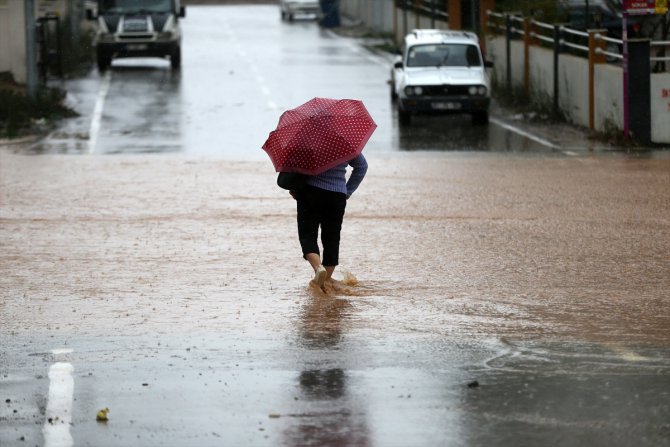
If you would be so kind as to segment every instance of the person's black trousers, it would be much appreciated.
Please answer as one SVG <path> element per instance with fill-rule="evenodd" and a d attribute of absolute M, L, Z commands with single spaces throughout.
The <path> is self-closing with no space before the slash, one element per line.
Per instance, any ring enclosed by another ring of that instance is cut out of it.
<path fill-rule="evenodd" d="M 297 219 L 299 240 L 302 249 L 303 257 L 308 253 L 320 254 L 318 243 L 319 226 L 321 229 L 321 240 L 323 248 L 322 266 L 337 266 L 339 261 L 339 255 L 340 233 L 346 205 L 347 198 L 345 194 L 325 190 L 307 185 L 296 193 L 297 205 Z"/>

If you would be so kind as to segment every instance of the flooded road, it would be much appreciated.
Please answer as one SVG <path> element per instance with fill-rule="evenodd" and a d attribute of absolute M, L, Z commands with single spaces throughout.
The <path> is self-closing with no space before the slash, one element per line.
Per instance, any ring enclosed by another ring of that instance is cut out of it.
<path fill-rule="evenodd" d="M 559 445 L 667 445 L 670 414 L 669 292 L 670 162 L 666 159 L 637 159 L 616 155 L 571 157 L 470 153 L 369 153 L 370 173 L 348 205 L 336 286 L 326 294 L 310 286 L 309 266 L 301 259 L 295 231 L 294 201 L 277 187 L 270 163 L 181 156 L 23 156 L 1 152 L 0 159 L 1 368 L 0 442 L 4 445 L 36 445 L 68 435 L 75 445 L 418 445 L 536 445 L 559 439 Z M 96 411 L 109 407 L 109 422 L 95 422 Z"/>
<path fill-rule="evenodd" d="M 32 146 L 0 149 L 0 446 L 439 446 L 670 446 L 670 156 L 662 151 L 633 154 L 597 150 L 581 133 L 561 128 L 538 135 L 506 116 L 496 116 L 488 127 L 472 127 L 469 118 L 417 119 L 411 128 L 399 130 L 388 97 L 388 65 L 353 41 L 320 31 L 312 20 L 281 23 L 277 7 L 190 7 L 184 25 L 183 70 L 173 74 L 164 60 L 117 61 L 109 73 L 69 82 L 70 99 L 83 114 Z M 371 169 L 347 206 L 336 282 L 324 292 L 310 285 L 311 273 L 297 242 L 294 199 L 275 185 L 276 173 L 261 146 L 282 111 L 314 96 L 361 97 L 379 126 L 365 151 Z M 95 420 L 99 411 L 107 408 L 107 421 Z"/>

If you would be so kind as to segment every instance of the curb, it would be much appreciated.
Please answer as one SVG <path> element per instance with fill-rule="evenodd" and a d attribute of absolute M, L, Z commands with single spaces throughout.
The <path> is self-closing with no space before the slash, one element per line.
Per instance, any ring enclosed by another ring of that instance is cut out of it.
<path fill-rule="evenodd" d="M 12 139 L 4 139 L 0 138 L 0 146 L 9 146 L 25 144 L 31 143 L 36 141 L 41 137 L 37 135 L 30 135 L 28 136 Z"/>

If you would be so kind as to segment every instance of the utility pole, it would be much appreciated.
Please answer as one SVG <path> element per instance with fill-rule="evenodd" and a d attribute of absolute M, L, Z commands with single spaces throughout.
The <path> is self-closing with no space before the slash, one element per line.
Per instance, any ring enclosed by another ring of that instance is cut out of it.
<path fill-rule="evenodd" d="M 34 5 L 34 0 L 24 0 L 25 11 L 24 12 L 25 18 L 26 40 L 26 83 L 28 96 L 34 99 L 37 95 L 38 80 L 37 73 L 37 57 L 36 34 L 36 23 L 34 17 L 35 6 Z"/>

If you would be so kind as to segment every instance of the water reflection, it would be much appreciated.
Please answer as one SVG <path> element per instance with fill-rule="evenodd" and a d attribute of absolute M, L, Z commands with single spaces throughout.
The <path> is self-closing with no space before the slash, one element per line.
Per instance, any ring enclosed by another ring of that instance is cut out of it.
<path fill-rule="evenodd" d="M 300 322 L 300 342 L 306 348 L 302 361 L 304 367 L 297 377 L 298 387 L 298 395 L 294 398 L 299 410 L 283 433 L 284 444 L 292 446 L 366 446 L 370 445 L 366 414 L 366 410 L 350 384 L 351 378 L 344 367 L 347 353 L 342 344 L 344 323 L 351 310 L 350 302 L 324 293 L 314 286 L 309 289 L 306 306 Z"/>
<path fill-rule="evenodd" d="M 300 372 L 299 382 L 301 388 L 306 396 L 314 400 L 339 399 L 345 395 L 345 385 L 346 379 L 344 371 L 338 367 L 333 369 L 319 370 L 308 370 Z"/>
<path fill-rule="evenodd" d="M 309 348 L 333 348 L 337 346 L 342 337 L 342 332 L 343 318 L 346 318 L 351 307 L 350 301 L 343 299 L 339 299 L 329 296 L 318 290 L 310 290 L 310 299 L 305 309 L 301 323 L 301 339 L 304 345 Z"/>
<path fill-rule="evenodd" d="M 96 154 L 178 152 L 183 150 L 182 135 L 182 98 L 181 94 L 182 76 L 180 71 L 171 70 L 167 61 L 141 58 L 114 61 L 112 66 L 104 75 L 93 71 L 87 79 L 67 81 L 63 87 L 68 93 L 68 105 L 81 116 L 62 121 L 59 128 L 29 148 L 28 152 L 34 154 L 52 153 L 71 154 L 95 153 Z"/>
<path fill-rule="evenodd" d="M 504 152 L 546 152 L 552 149 L 513 132 L 507 130 L 492 122 L 486 125 L 474 124 L 469 115 L 418 115 L 413 117 L 411 125 L 400 126 L 397 121 L 397 112 L 394 107 L 393 117 L 398 136 L 397 148 L 402 151 L 481 151 Z"/>

